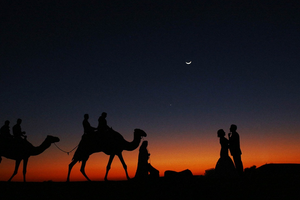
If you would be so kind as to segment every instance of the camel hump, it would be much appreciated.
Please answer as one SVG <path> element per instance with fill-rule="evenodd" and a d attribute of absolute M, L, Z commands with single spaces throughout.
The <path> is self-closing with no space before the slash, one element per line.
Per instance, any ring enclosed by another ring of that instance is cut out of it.
<path fill-rule="evenodd" d="M 115 140 L 119 141 L 120 140 L 124 140 L 123 136 L 118 132 L 110 128 L 108 131 L 104 132 L 101 133 L 97 132 L 90 134 L 86 134 L 82 136 L 82 140 L 80 141 L 89 141 L 89 143 L 97 142 L 107 140 Z"/>
<path fill-rule="evenodd" d="M 111 128 L 110 130 L 109 128 L 108 134 L 107 132 L 108 136 L 111 136 L 113 138 L 111 139 L 118 140 L 124 140 L 123 136 L 118 132 L 114 130 Z"/>

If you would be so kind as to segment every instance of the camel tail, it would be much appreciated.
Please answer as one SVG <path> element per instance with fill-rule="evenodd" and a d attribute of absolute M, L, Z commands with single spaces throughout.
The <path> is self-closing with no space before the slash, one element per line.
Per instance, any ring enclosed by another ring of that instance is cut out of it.
<path fill-rule="evenodd" d="M 90 141 L 95 141 L 95 139 L 96 138 L 92 137 L 96 135 L 86 135 L 85 137 L 84 135 L 79 143 L 77 148 L 73 156 L 72 161 L 81 161 L 89 158 L 90 153 L 91 149 L 90 151 L 91 144 L 90 146 Z"/>
<path fill-rule="evenodd" d="M 90 157 L 85 155 L 87 154 L 85 153 L 86 151 L 84 147 L 81 146 L 83 145 L 79 145 L 75 152 L 73 156 L 72 161 L 76 161 L 80 162 L 81 161 L 85 158 L 88 157 L 86 158 Z"/>

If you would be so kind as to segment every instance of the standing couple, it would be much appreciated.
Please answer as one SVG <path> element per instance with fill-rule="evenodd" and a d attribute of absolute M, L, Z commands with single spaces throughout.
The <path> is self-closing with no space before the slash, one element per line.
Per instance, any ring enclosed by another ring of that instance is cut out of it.
<path fill-rule="evenodd" d="M 243 172 L 243 166 L 241 158 L 241 154 L 242 154 L 240 147 L 240 141 L 239 134 L 235 131 L 237 130 L 237 126 L 233 124 L 232 124 L 230 128 L 230 132 L 228 135 L 229 139 L 228 140 L 225 136 L 225 131 L 222 129 L 218 130 L 218 136 L 220 139 L 221 149 L 220 153 L 220 157 L 216 165 L 215 169 L 217 174 L 221 176 L 225 176 L 232 175 L 237 172 L 241 176 Z M 234 165 L 228 154 L 228 148 L 234 161 Z"/>

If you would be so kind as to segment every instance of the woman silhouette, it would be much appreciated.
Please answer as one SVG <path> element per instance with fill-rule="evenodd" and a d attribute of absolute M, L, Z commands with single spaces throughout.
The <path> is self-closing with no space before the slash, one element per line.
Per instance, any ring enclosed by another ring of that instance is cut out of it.
<path fill-rule="evenodd" d="M 219 129 L 217 133 L 219 138 L 220 138 L 221 151 L 220 152 L 220 157 L 216 165 L 215 170 L 218 176 L 229 176 L 234 175 L 235 171 L 236 171 L 235 168 L 234 164 L 232 160 L 229 156 L 228 153 L 229 145 L 229 141 L 226 137 L 225 139 L 225 132 L 223 129 Z"/>
<path fill-rule="evenodd" d="M 143 180 L 149 178 L 158 178 L 159 176 L 159 171 L 153 167 L 149 162 L 148 164 L 148 160 L 150 156 L 150 154 L 147 149 L 148 143 L 148 141 L 143 141 L 139 150 L 138 163 L 137 170 L 135 175 L 135 179 Z"/>

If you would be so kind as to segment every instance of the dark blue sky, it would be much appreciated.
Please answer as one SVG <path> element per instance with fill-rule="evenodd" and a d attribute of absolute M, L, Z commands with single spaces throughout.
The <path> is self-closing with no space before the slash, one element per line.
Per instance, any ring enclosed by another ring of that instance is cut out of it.
<path fill-rule="evenodd" d="M 0 63 L 1 70 L 0 79 L 0 123 L 10 119 L 12 127 L 18 117 L 23 119 L 23 127 L 28 133 L 30 139 L 34 141 L 49 133 L 66 138 L 70 144 L 62 141 L 62 145 L 74 147 L 82 134 L 83 114 L 89 113 L 92 125 L 97 126 L 97 119 L 104 110 L 108 113 L 108 124 L 131 138 L 132 130 L 137 127 L 153 133 L 152 138 L 159 137 L 175 130 L 180 134 L 197 130 L 208 136 L 220 128 L 227 129 L 232 122 L 244 127 L 244 132 L 271 130 L 274 126 L 281 131 L 290 126 L 293 134 L 299 132 L 300 108 L 299 77 L 300 73 L 299 64 L 300 41 L 299 36 L 299 3 L 280 1 L 265 3 L 249 1 L 244 2 L 204 1 L 196 3 L 192 1 L 172 1 L 172 3 L 158 3 L 151 1 L 131 1 L 100 3 L 93 1 L 87 3 L 37 2 L 29 4 L 7 1 L 1 4 Z M 192 64 L 187 66 L 184 62 L 192 60 Z"/>
<path fill-rule="evenodd" d="M 12 107 L 16 108 L 15 115 L 23 108 L 35 111 L 29 107 L 43 108 L 54 105 L 58 110 L 91 105 L 91 108 L 103 110 L 110 104 L 117 110 L 123 109 L 128 114 L 144 107 L 146 112 L 150 107 L 160 109 L 171 104 L 181 110 L 188 112 L 195 107 L 208 112 L 212 109 L 233 109 L 239 107 L 251 110 L 254 105 L 265 108 L 274 104 L 290 104 L 291 99 L 298 99 L 299 71 L 299 20 L 297 10 L 292 4 L 276 2 L 272 4 L 254 3 L 178 3 L 153 3 L 149 2 L 105 3 L 48 3 L 24 4 L 7 3 L 7 7 L 3 7 L 1 41 L 1 84 L 3 97 L 7 98 L 4 107 L 9 109 L 8 113 L 12 113 Z M 185 61 L 193 60 L 192 65 L 185 65 Z"/>

